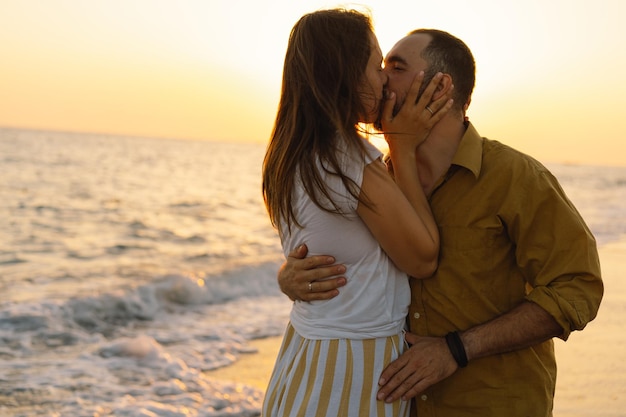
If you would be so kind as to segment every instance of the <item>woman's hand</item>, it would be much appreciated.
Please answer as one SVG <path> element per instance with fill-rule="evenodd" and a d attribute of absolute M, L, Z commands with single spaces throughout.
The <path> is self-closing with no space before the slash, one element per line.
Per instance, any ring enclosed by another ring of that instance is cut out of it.
<path fill-rule="evenodd" d="M 419 91 L 424 79 L 424 72 L 422 71 L 415 78 L 405 100 L 397 114 L 393 117 L 393 111 L 397 97 L 392 91 L 384 104 L 381 120 L 384 135 L 390 147 L 400 151 L 414 151 L 427 137 L 434 125 L 442 119 L 452 106 L 453 102 L 451 98 L 453 87 L 439 97 L 433 100 L 438 85 L 443 77 L 443 73 L 437 73 L 433 78 L 418 100 Z"/>

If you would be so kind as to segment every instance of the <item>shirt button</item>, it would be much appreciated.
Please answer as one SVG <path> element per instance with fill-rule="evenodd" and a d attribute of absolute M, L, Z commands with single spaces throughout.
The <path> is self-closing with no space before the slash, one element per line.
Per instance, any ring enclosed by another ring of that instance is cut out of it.
<path fill-rule="evenodd" d="M 428 399 L 427 395 L 423 394 L 425 395 L 423 395 L 420 397 L 422 401 L 426 401 Z"/>
<path fill-rule="evenodd" d="M 418 312 L 414 313 L 413 317 L 416 319 L 419 319 L 420 318 L 420 314 L 421 313 Z"/>

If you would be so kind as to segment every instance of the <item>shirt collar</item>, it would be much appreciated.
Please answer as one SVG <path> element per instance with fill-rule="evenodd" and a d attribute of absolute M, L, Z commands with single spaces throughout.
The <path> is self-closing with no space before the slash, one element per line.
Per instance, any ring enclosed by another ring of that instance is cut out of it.
<path fill-rule="evenodd" d="M 467 128 L 452 161 L 452 165 L 460 166 L 467 169 L 473 173 L 476 178 L 479 176 L 482 164 L 482 146 L 483 140 L 473 125 L 468 121 Z"/>

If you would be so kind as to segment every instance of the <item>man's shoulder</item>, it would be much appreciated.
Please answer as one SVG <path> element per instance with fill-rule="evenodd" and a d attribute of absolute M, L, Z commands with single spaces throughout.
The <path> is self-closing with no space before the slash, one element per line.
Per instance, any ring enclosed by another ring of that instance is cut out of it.
<path fill-rule="evenodd" d="M 496 140 L 483 137 L 483 169 L 490 170 L 495 169 L 502 172 L 508 171 L 513 172 L 524 172 L 549 173 L 548 169 L 540 162 L 533 157 L 508 145 Z"/>

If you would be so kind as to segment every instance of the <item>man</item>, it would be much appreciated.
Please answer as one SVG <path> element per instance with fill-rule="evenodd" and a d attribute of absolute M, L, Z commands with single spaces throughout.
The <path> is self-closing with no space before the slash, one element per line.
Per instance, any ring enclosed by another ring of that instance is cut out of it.
<path fill-rule="evenodd" d="M 572 331 L 581 329 L 596 316 L 603 292 L 597 249 L 592 234 L 553 176 L 537 161 L 502 144 L 481 137 L 465 116 L 474 86 L 475 66 L 471 52 L 463 42 L 447 33 L 435 30 L 417 30 L 400 40 L 385 57 L 385 70 L 389 78 L 387 88 L 397 95 L 397 106 L 401 105 L 411 82 L 420 71 L 426 71 L 426 79 L 438 72 L 444 73 L 437 93 L 444 94 L 453 87 L 455 106 L 435 126 L 416 154 L 421 182 L 439 227 L 441 243 L 439 266 L 432 278 L 411 281 L 412 300 L 408 320 L 410 333 L 405 336 L 411 347 L 384 370 L 379 382 L 379 400 L 414 399 L 412 412 L 420 417 L 475 416 L 552 416 L 556 366 L 552 337 L 567 339 Z M 327 256 L 304 258 L 307 248 L 303 245 L 294 251 L 279 273 L 280 288 L 293 299 L 308 301 L 335 297 L 343 285 L 359 285 L 359 280 Z"/>

